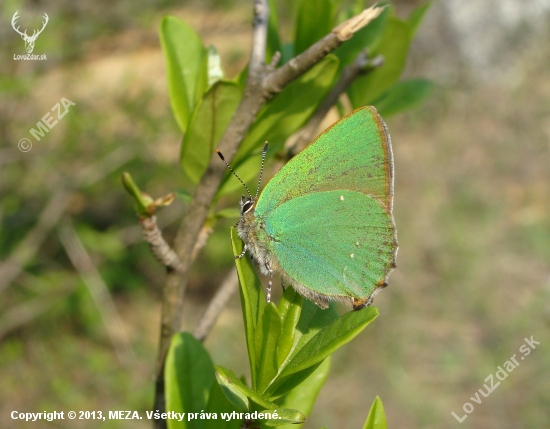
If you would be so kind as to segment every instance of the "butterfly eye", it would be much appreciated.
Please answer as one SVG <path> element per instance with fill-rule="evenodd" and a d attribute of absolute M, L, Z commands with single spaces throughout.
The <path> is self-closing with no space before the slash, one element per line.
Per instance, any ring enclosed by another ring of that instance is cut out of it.
<path fill-rule="evenodd" d="M 247 199 L 242 206 L 242 210 L 243 214 L 246 213 L 248 213 L 253 208 L 254 204 L 253 200 L 249 199 Z"/>

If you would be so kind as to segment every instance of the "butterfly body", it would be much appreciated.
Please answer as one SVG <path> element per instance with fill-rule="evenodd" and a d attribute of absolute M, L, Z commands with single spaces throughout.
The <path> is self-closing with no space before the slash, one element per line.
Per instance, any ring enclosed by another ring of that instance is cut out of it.
<path fill-rule="evenodd" d="M 292 285 L 296 291 L 325 309 L 331 300 L 351 302 L 356 309 L 370 304 L 375 294 L 386 285 L 390 272 L 394 268 L 397 249 L 396 232 L 392 214 L 393 192 L 393 161 L 389 136 L 385 125 L 373 107 L 359 109 L 342 119 L 322 134 L 285 165 L 268 183 L 257 200 L 251 196 L 240 200 L 241 219 L 237 225 L 238 236 L 245 242 L 245 248 L 257 262 L 262 273 L 271 277 L 274 273 L 280 274 L 286 284 Z"/>

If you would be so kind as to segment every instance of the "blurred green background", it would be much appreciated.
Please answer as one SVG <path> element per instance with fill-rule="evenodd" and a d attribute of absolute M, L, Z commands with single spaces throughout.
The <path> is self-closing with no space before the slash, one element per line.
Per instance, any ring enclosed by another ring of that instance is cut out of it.
<path fill-rule="evenodd" d="M 163 57 L 159 47 L 158 26 L 163 14 L 174 14 L 189 23 L 207 44 L 214 44 L 221 54 L 227 75 L 232 77 L 246 64 L 250 42 L 251 2 L 221 0 L 177 2 L 170 0 L 91 2 L 65 0 L 37 2 L 6 1 L 1 4 L 0 104 L 0 427 L 84 428 L 101 426 L 93 421 L 18 422 L 10 419 L 10 412 L 138 410 L 142 414 L 152 406 L 154 369 L 160 318 L 160 293 L 165 273 L 144 244 L 132 202 L 121 186 L 120 172 L 129 170 L 140 187 L 155 197 L 174 191 L 190 190 L 178 163 L 181 137 L 169 107 Z M 395 159 L 395 214 L 400 246 L 397 265 L 388 288 L 375 299 L 382 315 L 358 338 L 334 356 L 331 374 L 305 427 L 360 428 L 376 394 L 382 398 L 391 428 L 550 428 L 550 92 L 550 36 L 526 18 L 515 27 L 487 21 L 494 34 L 479 33 L 478 46 L 469 39 L 468 24 L 479 22 L 483 8 L 462 7 L 470 16 L 457 21 L 453 2 L 443 0 L 432 7 L 411 52 L 406 77 L 429 76 L 438 86 L 431 98 L 417 109 L 388 119 Z M 185 309 L 186 326 L 190 330 L 233 263 L 229 237 L 230 220 L 220 222 L 194 268 Z M 246 374 L 248 366 L 238 297 L 234 297 L 206 342 L 215 362 Z M 481 405 L 469 399 L 531 335 L 540 343 Z M 47 54 L 46 61 L 15 61 L 12 56 L 24 53 L 24 43 L 9 25 L 13 14 L 18 9 L 21 28 L 39 28 L 44 11 L 51 20 L 36 42 L 34 54 Z M 38 142 L 28 133 L 63 97 L 77 104 Z M 186 205 L 180 200 L 159 212 L 159 223 L 171 243 Z M 491 37 L 510 41 L 494 61 L 467 48 L 485 46 Z M 151 421 L 106 421 L 101 428 L 151 428 Z M 398 15 L 405 16 L 420 1 L 395 1 Z M 461 425 L 450 413 L 462 416 L 465 401 L 476 407 Z M 17 142 L 26 137 L 33 143 L 30 152 L 19 151 Z M 84 276 L 76 269 L 68 255 L 72 251 L 84 266 Z M 284 12 L 291 9 L 290 2 L 281 2 L 280 21 L 285 27 Z"/>

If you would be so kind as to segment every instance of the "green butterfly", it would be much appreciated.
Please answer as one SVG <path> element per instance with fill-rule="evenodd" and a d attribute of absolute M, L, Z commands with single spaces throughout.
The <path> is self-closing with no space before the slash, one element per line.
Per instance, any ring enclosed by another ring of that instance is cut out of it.
<path fill-rule="evenodd" d="M 325 131 L 286 164 L 266 185 L 259 198 L 242 196 L 240 206 L 241 218 L 236 226 L 238 235 L 246 243 L 241 258 L 247 250 L 257 262 L 262 273 L 269 276 L 268 302 L 270 298 L 271 279 L 274 273 L 280 274 L 285 284 L 291 284 L 296 291 L 322 308 L 327 308 L 331 300 L 351 302 L 355 310 L 371 304 L 375 294 L 387 284 L 389 276 L 395 265 L 397 249 L 396 230 L 392 212 L 393 198 L 393 158 L 390 139 L 386 126 L 374 107 L 363 107 L 346 116 Z M 267 144 L 264 148 L 264 159 L 267 148 Z"/>

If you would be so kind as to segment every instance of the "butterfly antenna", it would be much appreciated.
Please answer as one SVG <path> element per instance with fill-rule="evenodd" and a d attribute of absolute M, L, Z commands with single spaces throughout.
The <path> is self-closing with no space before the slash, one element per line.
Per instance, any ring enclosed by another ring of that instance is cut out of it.
<path fill-rule="evenodd" d="M 249 189 L 245 183 L 242 180 L 228 163 L 225 159 L 220 151 L 216 149 L 216 152 L 222 161 L 225 163 L 227 167 L 232 173 L 241 183 L 244 187 L 251 198 L 252 198 L 252 195 Z"/>
<path fill-rule="evenodd" d="M 260 188 L 262 177 L 264 166 L 266 156 L 268 147 L 268 142 L 266 141 L 263 148 L 262 152 L 262 156 L 261 167 L 259 177 L 255 199 L 257 200 Z"/>

